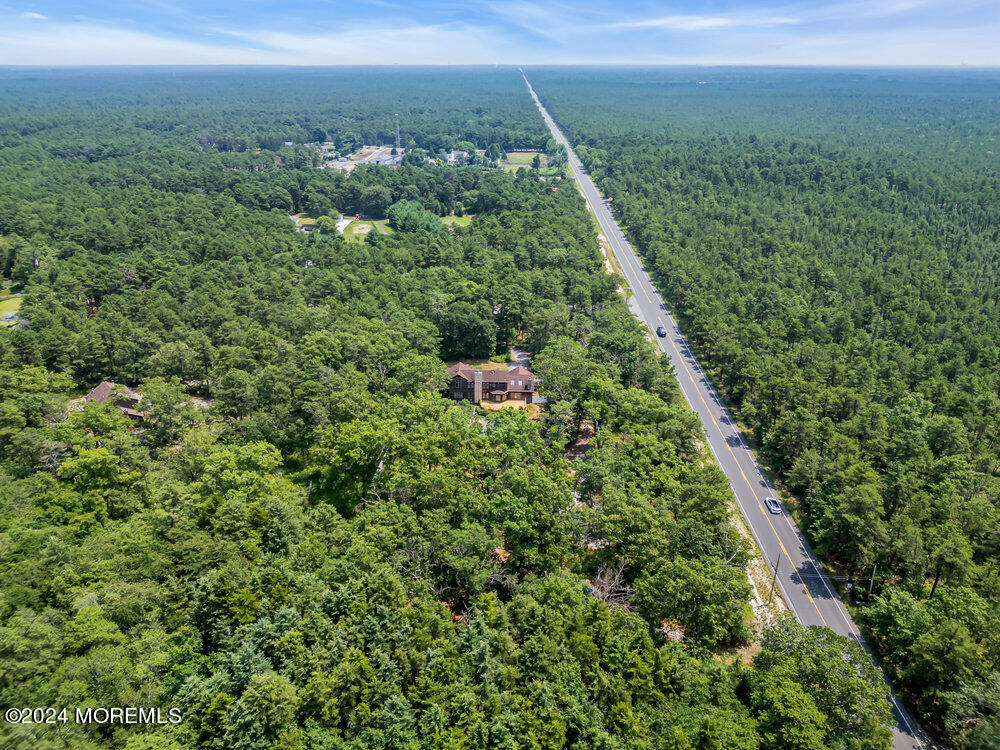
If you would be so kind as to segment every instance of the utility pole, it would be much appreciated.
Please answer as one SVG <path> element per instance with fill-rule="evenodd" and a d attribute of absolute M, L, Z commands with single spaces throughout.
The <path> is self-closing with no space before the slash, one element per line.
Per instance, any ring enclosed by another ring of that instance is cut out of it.
<path fill-rule="evenodd" d="M 401 148 L 401 142 L 399 126 L 399 114 L 395 112 L 396 137 L 395 146 L 398 153 Z"/>
<path fill-rule="evenodd" d="M 873 565 L 873 571 L 871 575 L 870 583 L 868 589 L 868 599 L 870 600 L 873 588 L 873 587 L 877 565 Z"/>
<path fill-rule="evenodd" d="M 774 571 L 772 579 L 772 585 L 769 593 L 768 604 L 770 604 L 772 600 L 775 587 L 776 583 L 776 578 L 781 559 L 782 554 L 779 550 L 779 554 L 774 567 Z"/>

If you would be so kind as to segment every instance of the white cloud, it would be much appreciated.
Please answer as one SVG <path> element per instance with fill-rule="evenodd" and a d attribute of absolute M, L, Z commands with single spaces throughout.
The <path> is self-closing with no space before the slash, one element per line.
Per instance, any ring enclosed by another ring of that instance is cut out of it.
<path fill-rule="evenodd" d="M 243 51 L 161 37 L 134 31 L 89 24 L 48 23 L 42 28 L 25 27 L 0 29 L 0 65 L 113 65 L 146 64 L 249 64 L 259 61 Z"/>
<path fill-rule="evenodd" d="M 821 5 L 813 10 L 812 16 L 816 18 L 839 18 L 847 20 L 862 18 L 881 18 L 906 13 L 931 6 L 933 0 L 849 0 L 848 2 L 834 3 L 827 5 Z M 962 3 L 958 0 L 950 0 L 949 4 L 954 8 L 960 7 Z"/>
<path fill-rule="evenodd" d="M 182 38 L 91 22 L 9 16 L 0 25 L 0 65 L 208 65 L 495 64 L 658 64 L 947 65 L 1000 65 L 1000 18 L 988 12 L 976 14 L 974 26 L 964 19 L 952 26 L 909 23 L 892 29 L 885 23 L 840 23 L 817 14 L 882 13 L 912 7 L 923 0 L 847 0 L 840 4 L 819 7 L 811 3 L 770 7 L 753 13 L 684 14 L 654 18 L 619 18 L 610 23 L 595 12 L 575 14 L 561 27 L 554 21 L 559 15 L 543 3 L 535 10 L 519 1 L 501 6 L 526 24 L 521 29 L 462 23 L 405 25 L 375 18 L 338 27 L 304 29 L 296 34 L 281 25 L 252 31 L 223 28 L 197 29 L 201 36 Z M 645 29 L 675 31 L 666 44 L 637 32 Z M 950 0 L 966 9 L 983 0 Z M 545 35 L 528 33 L 527 28 L 544 29 Z M 704 36 L 711 33 L 712 44 L 698 43 Z"/>
<path fill-rule="evenodd" d="M 240 32 L 216 30 L 227 44 L 170 38 L 133 30 L 83 23 L 48 23 L 43 30 L 23 25 L 15 29 L 0 29 L 0 65 L 148 65 L 221 64 L 244 65 L 439 64 L 491 63 L 517 57 L 518 53 L 509 42 L 474 27 L 422 26 L 395 28 L 368 27 L 322 34 L 294 34 L 280 31 Z"/>
<path fill-rule="evenodd" d="M 622 22 L 614 24 L 614 28 L 627 29 L 653 28 L 669 30 L 690 31 L 700 31 L 727 28 L 742 27 L 765 27 L 800 23 L 799 19 L 795 18 L 778 16 L 746 16 L 673 15 L 664 17 Z"/>
<path fill-rule="evenodd" d="M 613 28 L 657 28 L 682 31 L 697 31 L 732 28 L 754 28 L 839 21 L 849 23 L 867 19 L 879 19 L 911 13 L 915 11 L 946 7 L 952 13 L 963 10 L 974 10 L 996 0 L 842 0 L 838 2 L 803 0 L 792 2 L 762 3 L 755 12 L 741 12 L 709 14 L 683 14 L 628 20 L 613 24 Z"/>
<path fill-rule="evenodd" d="M 496 1 L 486 2 L 486 7 L 505 23 L 518 27 L 520 33 L 529 37 L 540 37 L 559 43 L 569 40 L 581 33 L 594 32 L 606 29 L 621 13 L 609 13 L 579 6 L 568 5 L 558 2 L 540 2 L 533 0 Z"/>
<path fill-rule="evenodd" d="M 35 12 L 31 11 L 26 11 L 21 13 L 20 14 L 20 18 L 24 19 L 37 20 L 41 20 L 46 19 L 46 16 L 40 13 Z"/>
<path fill-rule="evenodd" d="M 491 63 L 510 56 L 516 45 L 482 28 L 463 25 L 423 25 L 394 28 L 383 28 L 368 26 L 322 34 L 294 34 L 282 31 L 263 31 L 235 34 L 256 44 L 279 50 L 284 54 L 294 57 L 297 64 L 438 64 Z"/>

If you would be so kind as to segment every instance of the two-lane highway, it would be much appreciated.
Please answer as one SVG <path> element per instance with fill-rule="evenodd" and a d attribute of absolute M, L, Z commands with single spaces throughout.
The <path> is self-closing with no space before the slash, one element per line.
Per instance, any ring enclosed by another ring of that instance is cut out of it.
<path fill-rule="evenodd" d="M 729 481 L 737 502 L 765 559 L 772 568 L 777 567 L 777 581 L 785 601 L 802 624 L 827 627 L 839 634 L 856 640 L 871 653 L 802 534 L 786 513 L 771 514 L 765 506 L 765 498 L 778 496 L 764 474 L 755 456 L 700 365 L 637 255 L 614 218 L 608 205 L 584 170 L 569 143 L 544 107 L 525 76 L 525 82 L 554 139 L 565 148 L 570 170 L 618 261 L 634 296 L 633 302 L 643 322 L 652 330 L 662 325 L 668 336 L 656 339 L 673 364 L 682 393 L 703 424 L 708 445 Z M 895 748 L 902 750 L 927 747 L 927 742 L 912 718 L 893 693 L 891 701 L 897 725 L 894 732 Z"/>

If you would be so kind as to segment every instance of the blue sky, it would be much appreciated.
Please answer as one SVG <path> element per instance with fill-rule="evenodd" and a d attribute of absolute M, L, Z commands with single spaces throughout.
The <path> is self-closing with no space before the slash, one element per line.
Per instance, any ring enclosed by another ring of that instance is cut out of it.
<path fill-rule="evenodd" d="M 1000 0 L 869 0 L 797 1 L 698 0 L 619 2 L 543 0 L 397 1 L 207 0 L 0 0 L 0 65 L 145 64 L 565 64 L 592 63 L 884 65 L 1000 65 Z"/>

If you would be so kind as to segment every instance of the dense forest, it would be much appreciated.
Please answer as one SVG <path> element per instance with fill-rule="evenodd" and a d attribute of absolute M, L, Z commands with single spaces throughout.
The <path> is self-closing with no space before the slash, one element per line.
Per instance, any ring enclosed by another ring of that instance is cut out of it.
<path fill-rule="evenodd" d="M 516 71 L 335 71 L 336 73 L 4 72 L 0 123 L 0 270 L 21 301 L 16 324 L 0 332 L 0 705 L 176 708 L 182 719 L 161 725 L 2 724 L 4 748 L 124 748 L 128 750 L 406 748 L 887 748 L 889 715 L 884 683 L 855 643 L 778 618 L 759 628 L 749 608 L 748 543 L 732 525 L 729 487 L 700 442 L 697 418 L 684 406 L 672 374 L 629 313 L 604 265 L 584 203 L 569 180 L 408 160 L 401 168 L 359 167 L 348 176 L 314 168 L 308 149 L 271 143 L 312 139 L 315 126 L 331 139 L 386 140 L 386 113 L 400 111 L 408 137 L 423 148 L 465 138 L 482 148 L 538 144 L 543 132 Z M 506 356 L 510 344 L 528 351 L 548 402 L 536 420 L 519 411 L 487 412 L 440 397 L 448 360 Z M 85 402 L 82 394 L 104 379 L 139 390 L 145 419 L 137 425 L 112 403 Z M 344 238 L 325 218 L 339 211 L 387 217 L 388 226 L 360 240 Z M 297 232 L 287 213 L 301 211 L 319 219 L 313 232 Z M 441 215 L 475 214 L 469 226 L 446 226 Z"/>
<path fill-rule="evenodd" d="M 531 81 L 616 209 L 704 362 L 796 502 L 803 526 L 834 572 L 873 594 L 862 598 L 860 616 L 888 671 L 923 719 L 951 744 L 968 748 L 1000 748 L 1000 175 L 1000 78 L 995 74 L 904 71 L 662 71 L 533 71 Z"/>
<path fill-rule="evenodd" d="M 189 151 L 193 147 L 223 151 L 281 150 L 286 142 L 300 144 L 328 140 L 347 152 L 363 144 L 390 143 L 395 139 L 395 117 L 398 113 L 402 145 L 436 150 L 452 148 L 462 140 L 486 149 L 492 143 L 504 148 L 542 148 L 550 135 L 515 85 L 512 71 L 456 68 L 439 77 L 431 69 L 395 68 L 390 76 L 383 68 L 233 69 L 185 68 L 117 68 L 113 74 L 99 69 L 67 69 L 56 76 L 44 71 L 11 68 L 0 71 L 0 84 L 7 112 L 0 116 L 0 146 L 5 150 L 4 164 L 38 157 L 39 153 L 96 160 L 171 146 Z"/>

